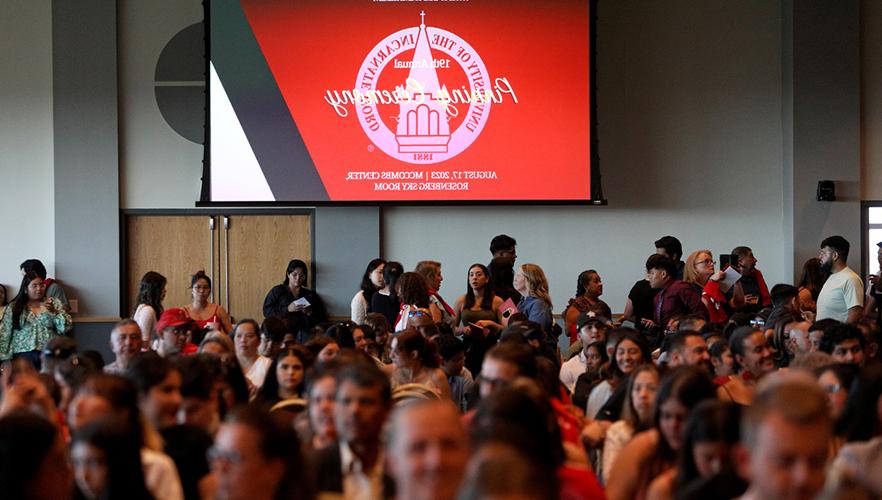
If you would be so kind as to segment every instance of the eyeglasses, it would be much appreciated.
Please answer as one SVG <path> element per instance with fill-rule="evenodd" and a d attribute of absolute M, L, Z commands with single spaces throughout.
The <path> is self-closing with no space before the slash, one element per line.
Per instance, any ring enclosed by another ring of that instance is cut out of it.
<path fill-rule="evenodd" d="M 207 459 L 211 462 L 216 461 L 221 461 L 229 463 L 233 465 L 239 465 L 242 461 L 242 456 L 239 452 L 232 450 L 225 450 L 213 445 L 208 450 L 206 454 Z"/>
<path fill-rule="evenodd" d="M 711 264 L 715 265 L 717 263 L 715 260 L 709 259 L 705 259 L 700 261 L 695 262 L 696 265 L 704 265 Z"/>
<path fill-rule="evenodd" d="M 428 315 L 425 311 L 419 310 L 410 310 L 408 313 L 408 317 L 421 317 L 428 316 Z"/>

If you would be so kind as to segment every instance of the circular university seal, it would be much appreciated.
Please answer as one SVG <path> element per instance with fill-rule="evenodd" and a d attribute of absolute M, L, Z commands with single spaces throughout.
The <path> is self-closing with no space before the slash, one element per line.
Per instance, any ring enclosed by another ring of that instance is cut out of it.
<path fill-rule="evenodd" d="M 363 94 L 379 96 L 371 101 L 356 103 L 356 113 L 362 128 L 374 145 L 388 155 L 403 162 L 414 164 L 431 164 L 441 162 L 454 157 L 469 147 L 480 134 L 488 118 L 491 104 L 487 91 L 491 89 L 490 77 L 480 56 L 467 42 L 451 32 L 436 27 L 428 27 L 422 22 L 420 26 L 407 28 L 391 34 L 381 41 L 370 51 L 360 67 L 354 88 Z M 468 84 L 449 88 L 445 81 L 439 81 L 438 68 L 448 68 L 453 64 L 457 64 Z M 378 82 L 391 63 L 396 69 L 405 68 L 409 71 L 407 77 L 396 83 L 394 89 L 378 87 Z M 396 109 L 397 115 L 385 116 L 382 110 Z M 403 60 L 400 56 L 413 50 L 413 55 Z M 446 58 L 433 58 L 433 54 L 445 54 Z"/>

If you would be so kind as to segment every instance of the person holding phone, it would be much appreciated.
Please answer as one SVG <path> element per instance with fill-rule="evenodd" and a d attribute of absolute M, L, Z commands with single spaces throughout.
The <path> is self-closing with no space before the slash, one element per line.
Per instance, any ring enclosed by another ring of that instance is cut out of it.
<path fill-rule="evenodd" d="M 23 277 L 19 291 L 11 305 L 11 311 L 7 311 L 0 326 L 0 360 L 22 357 L 39 369 L 40 365 L 40 353 L 52 337 L 65 334 L 72 328 L 72 319 L 58 299 L 46 296 L 46 286 L 43 279 L 34 271 L 28 271 Z"/>
<path fill-rule="evenodd" d="M 757 313 L 764 308 L 771 306 L 771 297 L 762 273 L 755 267 L 758 261 L 749 247 L 740 246 L 732 249 L 730 266 L 741 274 L 741 279 L 725 294 L 729 304 L 734 311 Z"/>

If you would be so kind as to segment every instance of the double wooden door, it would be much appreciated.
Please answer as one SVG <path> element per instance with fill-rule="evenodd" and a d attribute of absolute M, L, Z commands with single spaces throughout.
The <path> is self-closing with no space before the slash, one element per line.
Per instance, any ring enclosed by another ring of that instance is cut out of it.
<path fill-rule="evenodd" d="M 157 271 L 168 279 L 168 292 L 163 304 L 165 308 L 182 307 L 191 302 L 190 279 L 197 271 L 204 270 L 212 280 L 212 301 L 227 309 L 235 321 L 249 317 L 262 322 L 262 301 L 271 287 L 284 281 L 286 265 L 294 257 L 303 260 L 312 269 L 312 213 L 276 214 L 160 214 L 138 213 L 125 215 L 125 254 L 123 316 L 130 316 L 137 297 L 141 277 L 148 271 Z"/>

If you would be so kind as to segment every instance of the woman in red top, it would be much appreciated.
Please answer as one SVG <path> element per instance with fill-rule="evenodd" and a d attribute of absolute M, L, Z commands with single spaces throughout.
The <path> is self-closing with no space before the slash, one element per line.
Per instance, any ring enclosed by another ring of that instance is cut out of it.
<path fill-rule="evenodd" d="M 191 286 L 192 302 L 183 307 L 195 324 L 198 330 L 207 331 L 217 331 L 229 335 L 232 330 L 232 326 L 229 315 L 222 306 L 209 302 L 212 287 L 211 280 L 202 269 L 191 276 Z M 202 339 L 193 339 L 198 344 Z"/>

